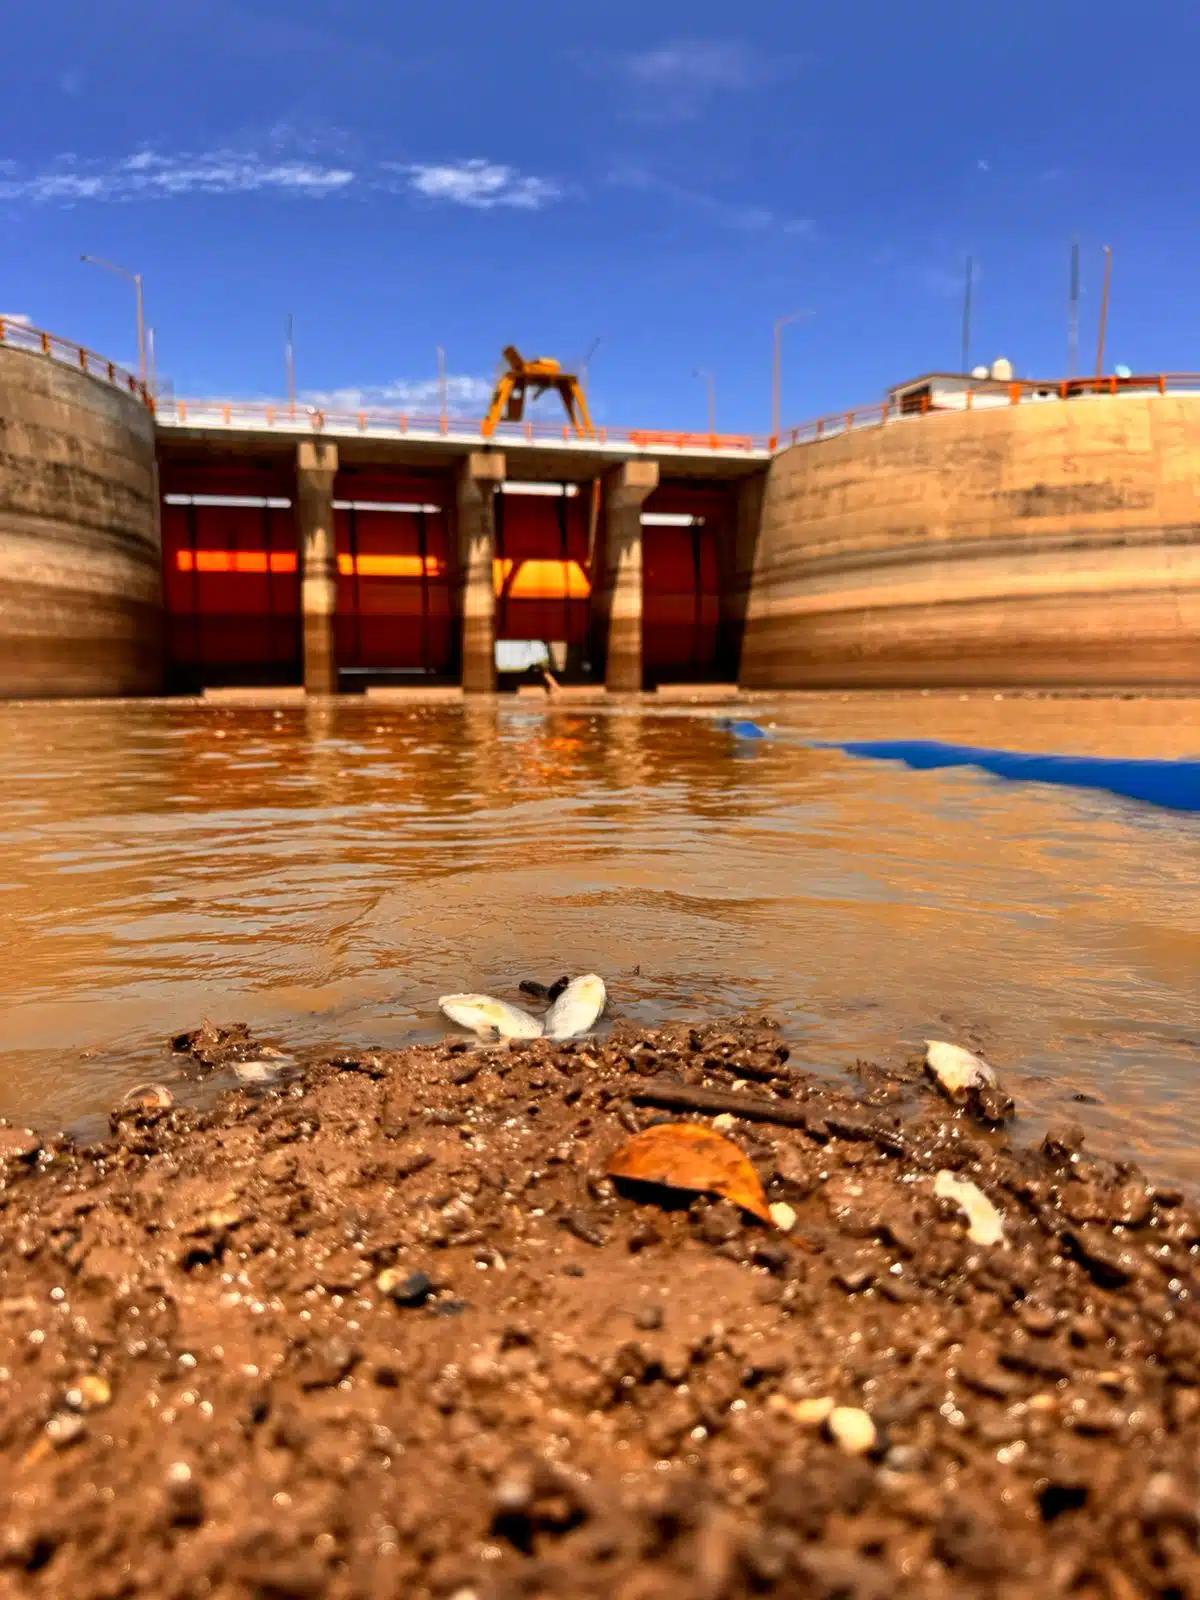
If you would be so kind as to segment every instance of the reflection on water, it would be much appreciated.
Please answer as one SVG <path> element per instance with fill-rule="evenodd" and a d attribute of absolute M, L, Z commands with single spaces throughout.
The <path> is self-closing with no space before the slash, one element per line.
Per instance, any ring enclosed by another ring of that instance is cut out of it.
<path fill-rule="evenodd" d="M 520 977 L 599 970 L 621 1011 L 646 1020 L 763 1005 L 782 1017 L 800 1059 L 844 1070 L 860 1055 L 900 1060 L 931 1033 L 985 1046 L 1024 1106 L 1084 1121 L 1097 1148 L 1132 1147 L 1157 1168 L 1200 1181 L 1200 821 L 1092 792 L 1000 783 L 971 768 L 930 773 L 857 760 L 806 739 L 931 738 L 1016 749 L 1130 756 L 1186 756 L 1200 750 L 1200 702 L 832 696 L 756 702 L 750 713 L 777 736 L 749 746 L 702 708 L 552 710 L 520 703 L 403 708 L 350 700 L 278 710 L 162 703 L 0 706 L 7 784 L 0 838 L 4 1002 L 0 1017 L 0 1115 L 62 1123 L 108 1107 L 132 1081 L 169 1069 L 162 1040 L 205 1017 L 246 1020 L 263 1033 L 301 1044 L 396 1043 L 441 1032 L 433 997 L 464 987 L 511 995 Z"/>

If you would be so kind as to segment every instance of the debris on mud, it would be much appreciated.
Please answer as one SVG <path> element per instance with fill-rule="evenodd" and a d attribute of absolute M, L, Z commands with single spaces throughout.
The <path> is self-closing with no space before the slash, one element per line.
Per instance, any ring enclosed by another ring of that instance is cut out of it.
<path fill-rule="evenodd" d="M 134 1103 L 93 1143 L 0 1128 L 0 1594 L 29 1597 L 362 1600 L 393 1594 L 421 1600 L 748 1600 L 752 1596 L 1126 1599 L 1200 1594 L 1200 1213 L 1178 1190 L 1149 1184 L 1132 1165 L 1090 1159 L 1075 1128 L 1054 1128 L 1036 1149 L 911 1075 L 864 1066 L 854 1093 L 797 1066 L 771 1025 L 748 1020 L 645 1030 L 621 1022 L 599 1041 L 533 1040 L 466 1054 L 461 1043 L 337 1056 L 290 1080 L 239 1085 L 202 1110 Z M 716 1118 L 768 1203 L 765 1221 L 705 1184 L 646 1195 L 609 1176 L 618 1150 Z M 265 1058 L 246 1033 L 206 1027 L 175 1042 L 206 1067 Z M 977 1243 L 961 1200 L 973 1187 L 1003 1219 L 1004 1247 Z M 953 1198 L 938 1198 L 938 1174 L 953 1177 Z"/>

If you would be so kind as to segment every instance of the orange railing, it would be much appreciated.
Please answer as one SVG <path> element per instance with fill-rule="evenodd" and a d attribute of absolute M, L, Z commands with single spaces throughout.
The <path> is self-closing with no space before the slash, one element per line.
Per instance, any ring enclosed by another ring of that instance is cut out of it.
<path fill-rule="evenodd" d="M 218 399 L 160 399 L 158 410 L 160 421 L 174 425 L 250 427 L 409 435 L 482 438 L 482 419 L 450 415 L 422 414 L 390 409 L 354 409 L 271 402 Z M 764 436 L 599 427 L 589 436 L 578 435 L 569 423 L 531 419 L 518 422 L 500 422 L 488 436 L 489 442 L 564 443 L 586 447 L 588 440 L 602 444 L 630 444 L 638 447 L 687 453 L 712 451 L 742 453 L 767 452 L 771 442 Z"/>
<path fill-rule="evenodd" d="M 685 454 L 708 453 L 765 454 L 797 444 L 824 440 L 851 431 L 930 414 L 1133 392 L 1181 393 L 1200 392 L 1200 373 L 1160 374 L 981 383 L 979 388 L 887 400 L 816 418 L 774 436 L 600 427 L 590 437 L 594 442 Z M 69 365 L 142 399 L 164 423 L 182 425 L 280 428 L 408 435 L 482 438 L 482 419 L 381 410 L 333 408 L 223 399 L 175 400 L 159 397 L 158 404 L 133 373 L 79 344 L 13 319 L 0 318 L 0 347 L 23 350 Z M 496 441 L 587 445 L 568 422 L 533 420 L 499 423 L 491 437 Z"/>
<path fill-rule="evenodd" d="M 991 383 L 963 391 L 884 401 L 820 417 L 787 430 L 767 442 L 773 451 L 797 444 L 824 440 L 857 429 L 881 425 L 913 417 L 965 410 L 986 409 L 1046 401 L 1064 401 L 1092 395 L 1114 395 L 1126 392 L 1187 393 L 1200 391 L 1200 373 L 1162 373 L 1147 375 L 1089 377 L 1043 381 L 1017 380 L 1007 383 Z"/>
<path fill-rule="evenodd" d="M 0 347 L 25 351 L 52 359 L 107 382 L 141 399 L 153 409 L 153 403 L 148 392 L 136 376 L 119 365 L 74 342 L 12 319 L 0 317 Z"/>

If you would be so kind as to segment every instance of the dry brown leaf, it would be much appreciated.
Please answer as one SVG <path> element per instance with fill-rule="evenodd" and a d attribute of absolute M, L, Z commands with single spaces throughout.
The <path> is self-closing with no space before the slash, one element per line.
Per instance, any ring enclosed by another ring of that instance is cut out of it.
<path fill-rule="evenodd" d="M 633 1136 L 612 1155 L 606 1171 L 613 1177 L 691 1191 L 713 1193 L 728 1199 L 768 1224 L 773 1224 L 763 1186 L 752 1164 L 735 1143 L 702 1124 L 679 1123 L 654 1126 Z"/>

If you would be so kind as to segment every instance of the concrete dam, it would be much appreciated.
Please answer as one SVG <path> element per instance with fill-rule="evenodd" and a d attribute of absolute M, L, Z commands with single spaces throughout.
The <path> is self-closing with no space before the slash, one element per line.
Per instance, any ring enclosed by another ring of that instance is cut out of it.
<path fill-rule="evenodd" d="M 1012 686 L 1195 687 L 1200 677 L 1200 380 L 1158 377 L 924 392 L 816 424 L 779 439 L 600 429 L 586 439 L 546 422 L 503 425 L 487 439 L 471 421 L 216 402 L 150 403 L 131 376 L 82 348 L 13 324 L 0 325 L 0 697 L 142 694 L 292 684 L 319 695 L 388 683 L 460 685 L 465 693 L 494 691 L 506 643 L 549 641 L 562 674 L 621 694 L 672 683 L 738 683 L 749 689 Z"/>

